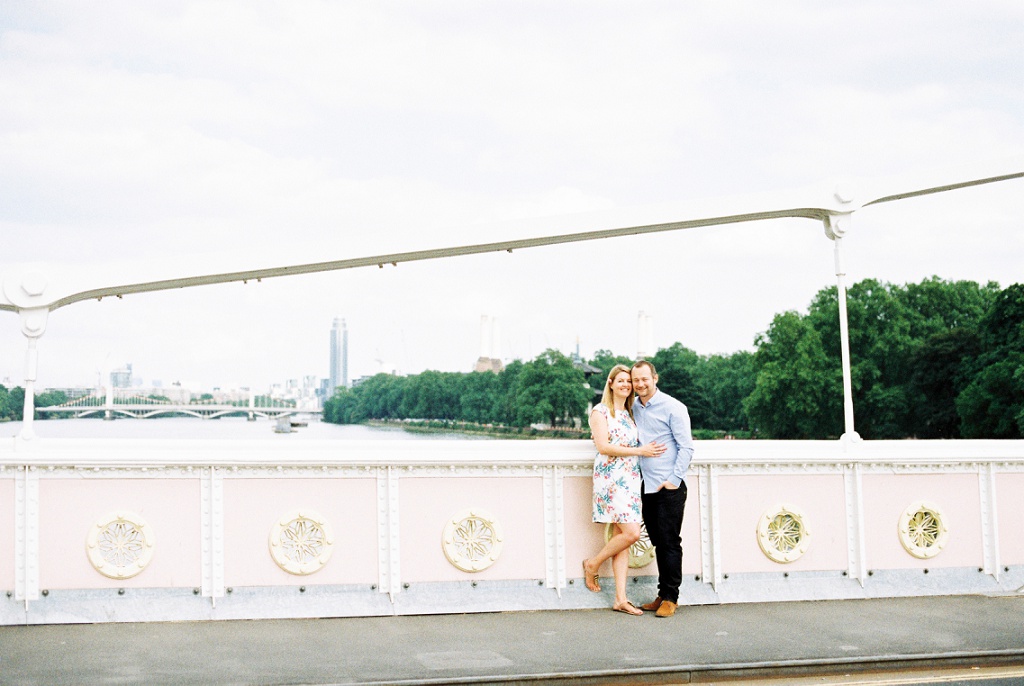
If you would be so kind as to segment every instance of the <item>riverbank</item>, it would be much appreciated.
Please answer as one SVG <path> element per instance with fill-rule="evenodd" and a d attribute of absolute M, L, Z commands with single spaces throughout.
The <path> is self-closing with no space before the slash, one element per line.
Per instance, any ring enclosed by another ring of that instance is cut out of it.
<path fill-rule="evenodd" d="M 364 425 L 380 428 L 400 428 L 411 433 L 457 433 L 469 436 L 509 439 L 555 439 L 590 440 L 590 430 L 565 427 L 546 429 L 530 427 L 511 427 L 500 425 L 484 425 L 467 422 L 444 420 L 367 420 Z"/>
<path fill-rule="evenodd" d="M 81 418 L 36 420 L 33 424 L 35 434 L 42 439 L 207 439 L 284 441 L 288 442 L 316 440 L 465 440 L 472 437 L 456 431 L 413 432 L 397 423 L 377 426 L 333 424 L 315 420 L 286 434 L 274 432 L 276 421 L 261 417 L 249 422 L 245 417 L 225 417 L 218 419 L 202 419 L 194 417 L 170 417 L 143 419 L 121 417 L 110 422 L 99 418 Z M 23 425 L 21 421 L 0 422 L 0 440 L 14 438 L 20 433 Z"/>
<path fill-rule="evenodd" d="M 499 425 L 486 425 L 446 420 L 367 420 L 363 425 L 381 428 L 400 428 L 412 433 L 457 433 L 469 436 L 511 439 L 556 439 L 589 440 L 591 436 L 589 429 L 577 429 L 566 427 L 547 429 L 540 429 L 532 427 L 510 427 Z M 692 433 L 695 440 L 749 440 L 754 438 L 749 431 L 729 432 L 718 430 L 694 429 Z"/>

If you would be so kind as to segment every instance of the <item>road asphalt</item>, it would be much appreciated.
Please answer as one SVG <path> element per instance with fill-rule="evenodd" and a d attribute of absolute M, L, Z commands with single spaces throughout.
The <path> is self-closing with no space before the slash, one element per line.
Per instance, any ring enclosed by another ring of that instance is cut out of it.
<path fill-rule="evenodd" d="M 1024 595 L 957 596 L 685 606 L 672 618 L 634 617 L 608 610 L 575 610 L 350 618 L 16 626 L 0 627 L 0 685 L 13 686 L 28 684 L 169 684 L 425 684 L 476 683 L 621 684 L 706 682 L 732 678 L 848 673 L 852 671 L 975 665 L 1024 665 Z"/>

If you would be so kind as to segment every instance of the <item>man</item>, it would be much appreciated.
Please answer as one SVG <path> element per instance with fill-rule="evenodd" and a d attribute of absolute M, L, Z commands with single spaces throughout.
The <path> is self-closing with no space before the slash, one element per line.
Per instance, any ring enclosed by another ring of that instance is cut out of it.
<path fill-rule="evenodd" d="M 656 458 L 640 458 L 642 481 L 642 516 L 650 541 L 654 545 L 659 574 L 657 599 L 640 607 L 644 610 L 655 611 L 657 617 L 671 617 L 676 611 L 682 577 L 681 529 L 687 493 L 685 476 L 694 451 L 689 415 L 685 404 L 657 390 L 658 375 L 652 363 L 642 360 L 634 364 L 630 372 L 636 399 L 632 408 L 642 444 L 654 441 L 666 447 L 665 453 Z"/>

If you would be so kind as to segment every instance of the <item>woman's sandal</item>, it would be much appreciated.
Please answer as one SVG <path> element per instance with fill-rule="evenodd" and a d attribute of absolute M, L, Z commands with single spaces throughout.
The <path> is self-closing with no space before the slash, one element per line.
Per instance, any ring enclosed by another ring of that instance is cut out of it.
<path fill-rule="evenodd" d="M 587 561 L 585 558 L 582 563 L 584 581 L 587 588 L 593 592 L 600 592 L 601 588 L 598 582 L 599 576 L 596 572 L 592 574 L 587 571 L 587 567 L 586 565 Z"/>
<path fill-rule="evenodd" d="M 615 605 L 612 609 L 617 612 L 628 614 L 634 616 L 643 616 L 643 611 L 634 606 L 631 602 L 628 601 L 621 605 Z"/>

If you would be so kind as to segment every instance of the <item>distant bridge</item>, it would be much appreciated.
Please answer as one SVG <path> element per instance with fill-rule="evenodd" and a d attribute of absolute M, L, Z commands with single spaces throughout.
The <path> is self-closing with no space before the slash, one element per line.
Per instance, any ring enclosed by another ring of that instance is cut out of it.
<path fill-rule="evenodd" d="M 212 419 L 233 415 L 242 415 L 252 419 L 261 417 L 273 419 L 301 414 L 317 415 L 322 413 L 322 409 L 302 407 L 294 400 L 250 396 L 248 400 L 228 401 L 219 401 L 212 399 L 192 399 L 188 403 L 176 402 L 163 397 L 141 394 L 130 389 L 101 389 L 91 394 L 79 397 L 58 405 L 36 408 L 37 412 L 53 414 L 72 414 L 76 417 L 86 417 L 101 414 L 107 419 L 112 419 L 116 416 L 144 419 L 175 414 L 192 416 L 204 419 Z"/>

